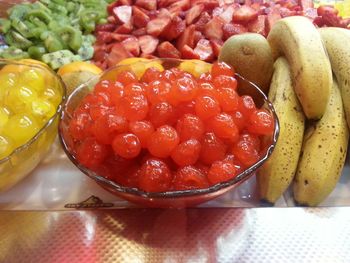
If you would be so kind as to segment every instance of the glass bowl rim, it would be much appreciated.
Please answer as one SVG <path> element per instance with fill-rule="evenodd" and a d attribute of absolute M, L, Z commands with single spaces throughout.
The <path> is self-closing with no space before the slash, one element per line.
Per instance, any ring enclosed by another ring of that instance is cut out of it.
<path fill-rule="evenodd" d="M 7 156 L 1 159 L 0 160 L 0 165 L 7 162 L 8 161 L 14 156 L 30 147 L 31 145 L 39 139 L 46 130 L 55 120 L 61 113 L 65 104 L 66 98 L 66 86 L 62 79 L 58 76 L 56 72 L 52 70 L 49 66 L 46 67 L 42 65 L 38 64 L 31 63 L 29 62 L 28 64 L 6 59 L 0 59 L 0 64 L 9 65 L 13 64 L 14 65 L 25 66 L 33 68 L 43 69 L 49 71 L 58 81 L 62 88 L 62 93 L 61 100 L 59 104 L 56 108 L 56 112 L 55 113 L 40 129 L 31 139 L 24 144 L 21 145 L 17 147 Z"/>
<path fill-rule="evenodd" d="M 185 61 L 187 60 L 173 59 L 158 59 L 160 58 L 147 61 L 138 61 L 131 64 L 117 65 L 89 79 L 87 82 L 80 85 L 69 95 L 63 107 L 59 125 L 59 139 L 64 151 L 70 160 L 79 170 L 98 183 L 103 185 L 103 187 L 112 187 L 114 191 L 124 194 L 127 194 L 144 198 L 153 199 L 166 199 L 188 197 L 210 194 L 229 187 L 238 183 L 244 182 L 247 179 L 270 157 L 276 145 L 280 130 L 279 121 L 275 110 L 272 104 L 262 90 L 257 85 L 246 79 L 237 73 L 235 73 L 235 76 L 248 83 L 254 87 L 262 97 L 264 102 L 269 110 L 273 114 L 274 120 L 274 131 L 272 137 L 272 143 L 267 147 L 266 152 L 258 161 L 243 171 L 235 177 L 227 181 L 219 183 L 203 189 L 182 190 L 159 192 L 147 192 L 137 188 L 128 187 L 120 185 L 100 175 L 79 163 L 77 159 L 70 153 L 69 148 L 64 139 L 61 125 L 65 116 L 68 105 L 71 100 L 80 90 L 89 86 L 89 83 L 93 82 L 100 78 L 107 73 L 117 68 L 131 66 L 134 64 L 141 63 L 145 64 L 157 61 Z M 198 64 L 198 62 L 194 61 L 192 62 Z"/>

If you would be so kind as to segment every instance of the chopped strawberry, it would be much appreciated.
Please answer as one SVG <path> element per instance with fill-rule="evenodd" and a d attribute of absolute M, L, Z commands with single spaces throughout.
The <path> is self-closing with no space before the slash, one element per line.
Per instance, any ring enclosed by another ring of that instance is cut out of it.
<path fill-rule="evenodd" d="M 209 21 L 205 26 L 204 31 L 204 35 L 209 39 L 222 39 L 223 35 L 223 30 L 222 28 L 224 24 L 224 21 L 219 17 L 215 17 Z"/>
<path fill-rule="evenodd" d="M 194 45 L 196 45 L 197 44 L 199 40 L 204 38 L 203 34 L 199 31 L 195 31 L 194 34 Z"/>
<path fill-rule="evenodd" d="M 340 20 L 341 18 L 337 16 L 337 15 L 333 13 L 327 12 L 322 15 L 322 18 L 325 24 L 326 25 L 332 27 L 340 27 L 342 26 L 340 22 Z"/>
<path fill-rule="evenodd" d="M 211 42 L 210 43 L 212 47 L 214 54 L 216 58 L 219 57 L 220 51 L 223 45 L 223 41 L 222 40 L 218 40 L 214 39 L 209 41 Z"/>
<path fill-rule="evenodd" d="M 135 5 L 146 9 L 149 10 L 156 10 L 157 8 L 157 0 L 136 0 Z"/>
<path fill-rule="evenodd" d="M 319 27 L 323 27 L 325 24 L 325 22 L 321 16 L 317 16 L 313 21 L 314 24 Z"/>
<path fill-rule="evenodd" d="M 161 8 L 160 10 L 159 8 L 159 12 L 157 16 L 157 17 L 166 18 L 172 18 L 172 14 L 168 11 L 169 10 L 165 8 Z"/>
<path fill-rule="evenodd" d="M 133 22 L 136 27 L 139 28 L 145 27 L 150 20 L 149 16 L 145 13 L 139 8 L 135 6 L 132 7 L 133 18 Z"/>
<path fill-rule="evenodd" d="M 118 6 L 119 6 L 119 2 L 118 1 L 114 1 L 116 2 L 110 3 L 107 7 L 107 11 L 109 15 L 113 15 L 113 9 Z"/>
<path fill-rule="evenodd" d="M 337 15 L 338 15 L 338 11 L 334 6 L 328 5 L 322 5 L 317 8 L 317 14 L 318 16 L 322 16 L 327 13 L 331 13 Z"/>
<path fill-rule="evenodd" d="M 117 25 L 113 24 L 108 23 L 106 24 L 102 24 L 96 25 L 95 30 L 95 32 L 102 31 L 107 32 L 111 32 L 115 30 L 116 26 Z"/>
<path fill-rule="evenodd" d="M 314 7 L 313 0 L 298 0 L 298 5 L 303 9 L 301 10 L 305 10 L 307 8 L 312 8 Z"/>
<path fill-rule="evenodd" d="M 132 0 L 118 0 L 117 3 L 118 1 L 118 5 L 122 6 L 120 5 L 126 5 L 131 6 L 132 4 Z"/>
<path fill-rule="evenodd" d="M 108 16 L 107 19 L 108 23 L 112 24 L 116 24 L 117 23 L 115 17 L 111 15 L 112 16 Z"/>
<path fill-rule="evenodd" d="M 185 45 L 182 47 L 181 54 L 183 59 L 200 59 L 200 56 L 196 53 L 195 53 L 193 49 L 187 45 Z"/>
<path fill-rule="evenodd" d="M 266 33 L 268 34 L 273 26 L 277 21 L 281 19 L 281 16 L 277 10 L 274 10 L 267 15 L 266 26 Z"/>
<path fill-rule="evenodd" d="M 188 10 L 189 9 L 191 5 L 190 4 L 190 0 L 179 0 L 169 6 L 168 9 L 170 13 L 174 16 L 176 16 L 182 11 Z"/>
<path fill-rule="evenodd" d="M 214 53 L 211 45 L 209 40 L 205 39 L 201 39 L 197 44 L 196 49 L 195 47 L 194 52 L 198 54 L 201 60 L 208 61 L 208 62 L 213 60 L 214 58 Z"/>
<path fill-rule="evenodd" d="M 178 37 L 184 32 L 186 28 L 186 24 L 185 21 L 178 17 L 174 17 L 169 25 L 163 32 L 160 36 L 165 39 L 170 41 L 177 38 Z"/>
<path fill-rule="evenodd" d="M 212 16 L 214 17 L 219 16 L 224 12 L 224 8 L 221 6 L 214 8 L 212 12 Z"/>
<path fill-rule="evenodd" d="M 230 24 L 225 24 L 223 27 L 223 39 L 225 40 L 234 35 L 245 33 L 248 31 L 247 28 L 240 24 L 234 24 L 228 23 Z"/>
<path fill-rule="evenodd" d="M 150 21 L 147 25 L 146 28 L 148 34 L 156 37 L 160 35 L 170 23 L 171 21 L 172 20 L 168 17 L 160 17 Z"/>
<path fill-rule="evenodd" d="M 113 40 L 112 33 L 110 32 L 102 31 L 98 31 L 98 33 L 97 31 L 95 35 L 96 37 L 96 42 L 99 43 L 103 43 L 103 44 L 112 42 Z"/>
<path fill-rule="evenodd" d="M 149 11 L 147 14 L 151 20 L 157 18 L 160 12 L 159 10 L 151 10 L 153 11 Z"/>
<path fill-rule="evenodd" d="M 177 43 L 177 49 L 181 51 L 184 45 L 187 45 L 192 48 L 194 47 L 194 39 L 195 25 L 191 25 L 189 26 L 188 26 L 178 39 L 176 45 Z"/>
<path fill-rule="evenodd" d="M 283 7 L 282 6 L 279 10 L 279 12 L 282 18 L 296 15 L 296 11 L 293 11 L 287 8 Z M 312 8 L 312 11 L 313 9 L 317 17 L 317 14 L 316 10 Z M 308 12 L 307 10 L 304 12 Z"/>
<path fill-rule="evenodd" d="M 196 30 L 203 32 L 206 24 L 211 20 L 211 16 L 206 12 L 203 12 L 200 16 L 198 20 L 195 24 L 196 28 Z"/>
<path fill-rule="evenodd" d="M 250 22 L 247 27 L 249 32 L 258 33 L 266 37 L 267 35 L 266 26 L 265 28 L 266 20 L 266 15 L 259 15 L 256 19 Z"/>
<path fill-rule="evenodd" d="M 266 10 L 265 6 L 262 5 L 258 3 L 254 3 L 251 5 L 249 6 L 258 12 L 258 16 L 259 15 L 265 14 L 265 8 Z"/>
<path fill-rule="evenodd" d="M 218 0 L 192 0 L 191 3 L 192 7 L 194 5 L 204 4 L 205 9 L 206 11 L 210 11 L 219 6 L 220 5 L 221 7 L 222 3 L 221 5 Z"/>
<path fill-rule="evenodd" d="M 139 36 L 146 35 L 147 33 L 146 28 L 144 27 L 142 28 L 140 28 L 136 30 L 134 30 L 132 34 L 135 36 Z"/>
<path fill-rule="evenodd" d="M 132 36 L 133 35 L 124 34 L 112 33 L 111 35 L 113 40 L 115 40 L 119 42 L 120 42 Z"/>
<path fill-rule="evenodd" d="M 303 11 L 305 17 L 310 18 L 311 20 L 315 19 L 318 15 L 317 14 L 317 10 L 313 8 L 308 8 Z M 284 17 L 282 14 L 281 12 L 281 16 Z"/>
<path fill-rule="evenodd" d="M 153 55 L 149 54 L 142 53 L 140 56 L 141 58 L 152 59 L 156 59 L 157 57 Z"/>
<path fill-rule="evenodd" d="M 186 23 L 187 25 L 192 24 L 195 19 L 198 18 L 203 11 L 204 9 L 204 5 L 202 4 L 198 5 L 193 6 L 190 10 L 189 9 L 186 15 Z"/>
<path fill-rule="evenodd" d="M 157 49 L 159 57 L 162 58 L 175 58 L 179 59 L 181 56 L 181 54 L 170 42 L 166 41 L 159 45 Z"/>
<path fill-rule="evenodd" d="M 93 57 L 94 62 L 95 61 L 105 61 L 108 55 L 105 51 L 101 50 L 97 50 L 95 49 Z"/>
<path fill-rule="evenodd" d="M 156 38 L 150 35 L 146 35 L 138 37 L 139 43 L 142 53 L 147 54 L 153 54 L 156 49 L 159 42 L 160 41 Z"/>
<path fill-rule="evenodd" d="M 170 6 L 172 4 L 177 2 L 179 0 L 158 0 L 158 8 L 164 8 Z"/>
<path fill-rule="evenodd" d="M 121 42 L 126 50 L 134 56 L 138 56 L 140 53 L 140 48 L 137 37 L 132 36 Z"/>
<path fill-rule="evenodd" d="M 132 7 L 127 5 L 121 5 L 123 6 L 114 7 L 113 11 L 113 15 L 114 15 L 118 23 L 125 24 L 131 23 L 132 13 Z"/>
<path fill-rule="evenodd" d="M 233 5 L 231 5 L 226 8 L 223 13 L 220 14 L 220 18 L 226 23 L 230 23 L 232 20 L 234 11 L 239 8 L 239 5 L 235 4 Z"/>
<path fill-rule="evenodd" d="M 117 43 L 115 44 L 114 44 L 109 55 L 107 57 L 107 61 L 108 67 L 112 67 L 114 66 L 122 60 L 124 59 L 132 56 L 124 47 L 121 43 Z"/>
<path fill-rule="evenodd" d="M 118 26 L 118 28 L 113 32 L 123 34 L 127 34 L 131 33 L 133 29 L 133 25 L 130 23 L 126 24 L 125 24 Z"/>
<path fill-rule="evenodd" d="M 234 12 L 233 17 L 233 21 L 237 23 L 246 24 L 251 21 L 257 18 L 258 14 L 258 12 L 252 8 L 244 5 L 242 6 Z"/>

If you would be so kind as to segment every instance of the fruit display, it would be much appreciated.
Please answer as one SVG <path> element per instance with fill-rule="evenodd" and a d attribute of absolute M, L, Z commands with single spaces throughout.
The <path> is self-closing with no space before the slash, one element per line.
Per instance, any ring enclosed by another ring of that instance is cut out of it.
<path fill-rule="evenodd" d="M 237 81 L 234 75 L 234 69 L 224 63 L 214 63 L 209 72 L 204 72 L 198 77 L 181 69 L 181 65 L 189 62 L 185 61 L 176 66 L 162 71 L 154 67 L 147 68 L 138 80 L 132 70 L 114 71 L 114 76 L 103 77 L 94 87 L 93 92 L 82 98 L 69 123 L 65 140 L 69 142 L 72 153 L 79 164 L 116 183 L 125 187 L 136 188 L 148 193 L 201 189 L 231 180 L 260 160 L 266 150 L 266 143 L 263 138 L 272 136 L 275 131 L 275 119 L 269 110 L 258 107 L 250 96 L 237 94 Z"/>
<path fill-rule="evenodd" d="M 0 87 L 0 168 L 1 172 L 0 179 L 0 192 L 11 187 L 34 169 L 47 152 L 57 134 L 58 117 L 61 110 L 61 105 L 65 95 L 65 91 L 63 85 L 53 72 L 49 70 L 47 66 L 42 66 L 38 63 L 33 63 L 27 60 L 14 63 L 4 61 L 0 61 L 0 77 L 2 85 Z"/>
<path fill-rule="evenodd" d="M 94 51 L 92 45 L 96 39 L 92 34 L 95 29 L 96 25 L 107 22 L 107 18 L 106 7 L 109 2 L 102 0 L 76 1 L 48 0 L 43 0 L 30 3 L 17 4 L 8 10 L 8 19 L 0 18 L 0 32 L 4 34 L 4 39 L 9 48 L 0 50 L 0 58 L 11 59 L 16 59 L 31 58 L 41 60 L 50 65 L 53 69 L 57 69 L 63 65 L 75 61 L 88 60 L 92 58 Z"/>

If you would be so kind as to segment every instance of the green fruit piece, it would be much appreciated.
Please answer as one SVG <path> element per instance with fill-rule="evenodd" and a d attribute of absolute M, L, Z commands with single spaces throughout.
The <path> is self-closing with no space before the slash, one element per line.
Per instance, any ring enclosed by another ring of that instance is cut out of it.
<path fill-rule="evenodd" d="M 26 18 L 29 19 L 32 17 L 36 17 L 37 18 L 46 24 L 49 24 L 52 19 L 51 20 L 50 14 L 49 14 L 43 10 L 31 10 L 33 11 L 29 11 L 26 15 Z"/>
<path fill-rule="evenodd" d="M 5 40 L 9 45 L 14 46 L 20 49 L 26 49 L 30 47 L 33 43 L 29 40 L 24 37 L 19 33 L 13 30 L 9 30 L 5 37 Z"/>
<path fill-rule="evenodd" d="M 57 69 L 64 65 L 78 60 L 78 57 L 73 54 L 70 50 L 61 50 L 59 51 L 58 51 L 46 54 L 42 56 L 42 61 L 49 65 L 53 69 Z"/>
<path fill-rule="evenodd" d="M 50 33 L 44 41 L 44 44 L 46 48 L 49 52 L 53 52 L 58 51 L 64 49 L 64 47 L 59 39 L 54 34 L 50 32 Z"/>
<path fill-rule="evenodd" d="M 51 10 L 49 8 L 48 9 L 46 5 L 41 2 L 43 1 L 36 1 L 36 2 L 32 4 L 33 9 L 37 9 L 42 10 L 48 13 L 49 14 L 51 14 Z"/>
<path fill-rule="evenodd" d="M 48 8 L 52 11 L 59 14 L 63 15 L 67 15 L 68 13 L 67 9 L 62 5 L 60 5 L 52 2 L 48 4 Z"/>
<path fill-rule="evenodd" d="M 18 32 L 26 38 L 29 38 L 33 36 L 31 31 L 26 24 L 19 19 L 17 18 L 16 18 L 12 20 L 12 27 L 18 31 Z"/>
<path fill-rule="evenodd" d="M 8 31 L 11 27 L 11 21 L 7 19 L 1 18 L 0 19 L 0 32 L 3 33 L 7 33 Z"/>
<path fill-rule="evenodd" d="M 11 20 L 15 18 L 22 19 L 27 13 L 30 9 L 31 8 L 27 5 L 29 4 L 22 4 L 18 5 L 15 5 L 6 12 L 9 14 L 9 19 Z"/>
<path fill-rule="evenodd" d="M 47 53 L 47 51 L 45 47 L 41 46 L 33 46 L 28 48 L 28 53 L 30 57 L 38 60 L 41 60 L 42 56 Z"/>
<path fill-rule="evenodd" d="M 78 30 L 70 26 L 66 26 L 64 27 L 59 29 L 54 32 L 61 38 L 64 43 L 67 43 L 71 50 L 72 49 L 74 51 L 78 51 L 82 44 L 83 39 L 82 38 L 82 33 Z"/>
<path fill-rule="evenodd" d="M 93 56 L 94 52 L 94 48 L 91 45 L 87 44 L 88 45 L 84 45 L 77 51 L 79 52 L 77 52 L 79 56 L 80 56 L 82 60 L 90 60 Z"/>
<path fill-rule="evenodd" d="M 22 59 L 29 58 L 29 54 L 26 52 L 13 46 L 3 50 L 2 51 L 0 54 L 0 57 L 6 59 L 12 59 L 17 60 Z"/>
<path fill-rule="evenodd" d="M 76 6 L 76 4 L 72 2 L 67 2 L 65 6 L 68 12 L 73 12 L 75 10 Z"/>

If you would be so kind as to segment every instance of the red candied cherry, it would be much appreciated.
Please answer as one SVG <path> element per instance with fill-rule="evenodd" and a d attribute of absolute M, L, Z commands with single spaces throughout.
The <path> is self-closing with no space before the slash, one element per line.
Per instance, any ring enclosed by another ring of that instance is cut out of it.
<path fill-rule="evenodd" d="M 176 164 L 180 166 L 192 165 L 196 163 L 199 157 L 201 149 L 201 145 L 199 141 L 195 139 L 192 139 L 185 141 L 176 146 L 171 155 L 171 157 Z"/>
<path fill-rule="evenodd" d="M 160 76 L 160 77 L 162 80 L 171 81 L 175 81 L 177 77 L 176 76 L 173 72 L 169 70 L 166 70 L 162 72 Z"/>
<path fill-rule="evenodd" d="M 210 186 L 206 177 L 200 170 L 195 167 L 191 166 L 186 166 L 181 168 L 175 173 L 173 181 L 173 186 L 175 190 L 185 190 L 202 189 L 207 188 Z"/>
<path fill-rule="evenodd" d="M 207 175 L 209 183 L 212 185 L 230 180 L 238 175 L 238 169 L 233 163 L 226 161 L 217 161 L 212 164 L 212 165 L 209 170 L 208 175 Z"/>
<path fill-rule="evenodd" d="M 153 158 L 146 161 L 142 166 L 139 175 L 139 188 L 147 192 L 163 192 L 169 190 L 171 183 L 173 179 L 173 175 L 167 165 L 162 161 L 158 159 Z"/>
<path fill-rule="evenodd" d="M 247 127 L 248 131 L 255 134 L 262 135 L 272 135 L 274 130 L 274 120 L 271 114 L 265 110 L 255 110 L 250 116 Z"/>
<path fill-rule="evenodd" d="M 211 165 L 213 162 L 224 159 L 226 152 L 227 147 L 226 146 L 222 140 L 217 137 L 214 133 L 205 133 L 204 138 L 201 143 L 202 146 L 200 156 L 200 161 L 204 163 L 204 164 Z"/>
<path fill-rule="evenodd" d="M 199 78 L 201 81 L 210 82 L 212 79 L 212 77 L 210 73 L 208 72 L 204 73 L 202 73 Z"/>
<path fill-rule="evenodd" d="M 227 154 L 223 161 L 226 161 L 231 163 L 236 166 L 237 170 L 237 172 L 238 174 L 242 172 L 243 172 L 244 168 L 244 165 L 232 154 Z"/>
<path fill-rule="evenodd" d="M 232 152 L 242 164 L 246 167 L 250 166 L 257 162 L 259 159 L 259 150 L 257 146 L 254 142 L 250 137 L 249 135 L 243 134 L 245 135 L 241 135 L 239 140 L 235 143 L 232 149 Z"/>
<path fill-rule="evenodd" d="M 124 133 L 118 135 L 113 139 L 112 146 L 114 153 L 121 156 L 122 157 L 127 159 L 131 159 L 136 157 L 140 154 L 141 150 L 141 145 L 139 140 L 137 136 L 131 133 Z"/>
<path fill-rule="evenodd" d="M 176 121 L 176 113 L 172 105 L 166 102 L 161 102 L 152 106 L 149 112 L 149 119 L 155 127 L 158 127 L 166 124 L 173 125 Z"/>
<path fill-rule="evenodd" d="M 182 77 L 182 78 L 175 80 L 172 85 L 171 90 L 171 94 L 170 92 L 171 98 L 175 104 L 185 101 L 190 101 L 194 99 L 196 95 L 198 89 L 197 85 L 193 79 L 188 77 Z"/>
<path fill-rule="evenodd" d="M 182 102 L 177 105 L 175 110 L 177 118 L 179 118 L 186 114 L 195 114 L 195 101 L 189 101 L 187 102 Z"/>
<path fill-rule="evenodd" d="M 222 75 L 220 76 L 215 77 L 212 81 L 213 84 L 217 89 L 227 87 L 225 88 L 229 88 L 235 90 L 237 89 L 237 81 L 234 77 Z"/>
<path fill-rule="evenodd" d="M 213 97 L 213 98 L 217 98 L 218 95 L 217 90 L 211 83 L 207 82 L 202 82 L 204 83 L 200 83 L 197 94 L 199 96 L 203 96 L 207 95 Z"/>
<path fill-rule="evenodd" d="M 212 66 L 211 70 L 211 74 L 213 78 L 214 78 L 221 75 L 230 76 L 234 76 L 235 71 L 234 70 L 231 66 L 224 62 L 215 62 Z"/>
<path fill-rule="evenodd" d="M 109 80 L 103 80 L 99 81 L 95 86 L 94 89 L 94 93 L 97 94 L 100 92 L 104 92 L 108 91 L 109 88 L 111 84 Z"/>
<path fill-rule="evenodd" d="M 97 140 L 101 143 L 106 144 L 111 144 L 115 136 L 119 133 L 123 133 L 128 131 L 128 123 L 125 117 L 115 114 L 110 113 L 112 114 L 107 114 L 98 118 L 94 123 L 92 127 L 92 131 Z"/>
<path fill-rule="evenodd" d="M 179 68 L 175 67 L 171 68 L 170 71 L 178 78 L 179 78 L 185 75 L 186 74 L 191 75 L 189 74 L 188 73 L 184 71 Z"/>
<path fill-rule="evenodd" d="M 129 71 L 123 71 L 119 73 L 117 77 L 117 81 L 121 83 L 125 86 L 132 83 L 136 83 L 138 82 L 137 78 L 133 72 Z"/>
<path fill-rule="evenodd" d="M 147 97 L 149 101 L 151 104 L 155 104 L 161 102 L 166 102 L 168 101 L 171 88 L 170 82 L 157 80 L 156 81 L 152 81 L 147 88 Z"/>
<path fill-rule="evenodd" d="M 146 83 L 150 83 L 154 81 L 159 79 L 161 75 L 161 71 L 157 68 L 153 67 L 147 68 L 143 75 L 141 79 L 141 81 Z"/>
<path fill-rule="evenodd" d="M 179 143 L 179 137 L 175 129 L 172 127 L 168 125 L 164 125 L 164 126 L 159 127 L 153 134 L 148 142 L 148 149 L 151 154 L 156 157 L 163 158 L 169 157 L 171 153 Z"/>
<path fill-rule="evenodd" d="M 78 146 L 77 151 L 77 158 L 80 164 L 81 164 L 89 168 L 92 168 L 97 166 L 103 163 L 104 159 L 105 160 L 109 153 L 108 147 L 105 145 L 98 143 L 96 139 L 91 137 L 86 139 Z"/>
<path fill-rule="evenodd" d="M 256 110 L 256 106 L 254 101 L 252 97 L 248 95 L 245 95 L 241 97 L 239 101 L 239 110 L 245 117 L 249 118 L 252 113 Z"/>
<path fill-rule="evenodd" d="M 110 95 L 111 100 L 113 104 L 113 105 L 117 106 L 118 105 L 120 100 L 124 95 L 124 88 L 123 84 L 117 81 L 116 81 L 111 85 L 109 86 L 108 91 Z"/>
<path fill-rule="evenodd" d="M 102 105 L 94 105 L 96 106 L 91 106 L 89 109 L 89 113 L 92 119 L 95 121 L 101 117 L 111 113 L 115 112 L 115 108 L 113 107 Z"/>
<path fill-rule="evenodd" d="M 214 132 L 218 137 L 223 139 L 227 139 L 231 142 L 234 142 L 238 140 L 239 136 L 239 131 L 237 127 L 234 122 L 234 119 L 229 114 L 225 113 L 221 113 L 211 118 L 207 121 L 207 129 L 210 131 Z"/>
<path fill-rule="evenodd" d="M 221 109 L 220 108 L 219 102 L 214 98 L 210 96 L 204 95 L 206 96 L 198 96 L 195 101 L 195 109 L 196 113 L 200 118 L 204 120 L 214 116 L 220 113 Z"/>
<path fill-rule="evenodd" d="M 129 127 L 130 131 L 138 137 L 140 141 L 142 149 L 143 148 L 147 148 L 148 142 L 154 132 L 154 127 L 150 121 L 133 121 L 135 122 L 130 122 Z"/>
<path fill-rule="evenodd" d="M 261 147 L 261 142 L 258 136 L 253 134 L 246 133 L 242 133 L 240 136 L 240 139 L 247 142 L 253 146 L 257 151 L 260 151 Z"/>
<path fill-rule="evenodd" d="M 149 109 L 147 98 L 143 95 L 135 95 L 133 96 L 126 96 L 122 98 L 121 99 L 118 107 L 118 111 L 130 121 L 142 120 L 143 119 L 147 116 Z"/>
<path fill-rule="evenodd" d="M 224 88 L 220 88 L 217 92 L 218 93 L 217 97 L 221 107 L 223 111 L 229 112 L 230 111 L 235 111 L 238 109 L 239 101 L 239 96 L 235 90 L 231 88 L 225 87 Z"/>
<path fill-rule="evenodd" d="M 179 135 L 181 141 L 185 141 L 193 138 L 194 139 L 200 140 L 202 137 L 205 131 L 204 125 L 201 119 L 198 117 L 192 114 L 186 114 L 178 120 L 176 127 L 176 129 Z"/>
<path fill-rule="evenodd" d="M 145 88 L 143 84 L 139 83 L 133 83 L 126 85 L 124 88 L 124 95 L 127 96 L 141 95 L 145 95 Z"/>
<path fill-rule="evenodd" d="M 246 125 L 246 119 L 240 111 L 234 111 L 236 112 L 231 112 L 230 114 L 232 117 L 236 125 L 241 132 L 245 127 Z"/>
<path fill-rule="evenodd" d="M 74 139 L 78 140 L 82 140 L 87 137 L 91 134 L 91 130 L 90 129 L 92 124 L 92 120 L 89 114 L 84 112 L 83 112 L 79 114 L 78 114 L 70 121 L 69 126 L 69 133 L 72 137 Z"/>
<path fill-rule="evenodd" d="M 209 166 L 199 162 L 198 161 L 195 165 L 196 169 L 197 169 L 206 176 L 207 176 L 210 167 Z"/>

